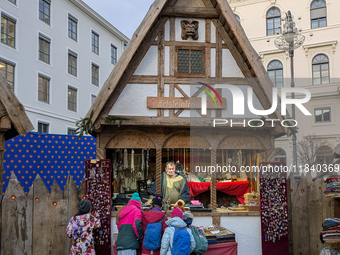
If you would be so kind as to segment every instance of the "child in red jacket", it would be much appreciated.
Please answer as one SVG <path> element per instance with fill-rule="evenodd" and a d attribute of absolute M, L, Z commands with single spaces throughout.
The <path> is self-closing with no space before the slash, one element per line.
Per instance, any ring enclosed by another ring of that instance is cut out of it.
<path fill-rule="evenodd" d="M 163 199 L 161 195 L 156 194 L 152 200 L 152 208 L 147 212 L 143 212 L 142 217 L 142 228 L 144 235 L 148 224 L 150 223 L 161 222 L 162 227 L 161 234 L 162 236 L 167 226 L 165 222 L 168 220 L 166 216 L 166 212 L 162 212 L 161 208 L 163 203 Z M 145 248 L 144 243 L 145 239 L 143 242 L 142 249 L 142 255 L 150 255 L 148 254 L 159 255 L 160 253 L 160 246 L 158 250 L 151 251 Z M 161 236 L 160 239 L 161 241 Z"/>

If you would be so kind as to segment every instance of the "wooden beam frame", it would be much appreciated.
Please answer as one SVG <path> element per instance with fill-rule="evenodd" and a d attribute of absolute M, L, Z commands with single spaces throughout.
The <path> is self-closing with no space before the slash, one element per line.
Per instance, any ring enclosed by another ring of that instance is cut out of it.
<path fill-rule="evenodd" d="M 162 12 L 162 15 L 167 16 L 183 17 L 188 18 L 218 18 L 219 16 L 215 8 L 199 7 L 186 7 L 186 8 L 175 6 L 166 6 Z"/>
<path fill-rule="evenodd" d="M 216 77 L 200 78 L 185 78 L 173 76 L 165 76 L 164 79 L 164 83 L 167 84 L 175 84 L 175 83 L 183 85 L 187 85 L 194 84 L 198 82 L 201 82 L 209 84 L 222 84 L 243 85 L 249 85 L 249 83 L 248 79 L 239 77 L 223 77 L 219 82 Z M 157 84 L 158 82 L 158 76 L 146 75 L 132 75 L 128 82 L 130 84 Z"/>

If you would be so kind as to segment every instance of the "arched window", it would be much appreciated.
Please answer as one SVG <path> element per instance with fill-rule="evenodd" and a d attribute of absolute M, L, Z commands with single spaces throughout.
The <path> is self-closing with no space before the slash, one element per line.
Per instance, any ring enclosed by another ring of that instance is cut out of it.
<path fill-rule="evenodd" d="M 333 155 L 333 150 L 328 146 L 324 145 L 322 146 L 321 146 L 317 149 L 316 154 L 315 163 L 318 164 L 328 164 L 332 163 Z"/>
<path fill-rule="evenodd" d="M 329 67 L 329 61 L 328 57 L 324 54 L 318 54 L 313 58 L 312 63 L 313 81 L 313 85 L 324 84 L 326 84 L 330 82 Z"/>
<path fill-rule="evenodd" d="M 311 24 L 311 28 L 323 27 L 327 26 L 327 15 L 326 4 L 324 0 L 314 0 L 311 4 L 310 10 Z"/>
<path fill-rule="evenodd" d="M 281 32 L 281 27 L 280 29 L 281 23 L 281 13 L 279 9 L 275 7 L 273 7 L 269 9 L 266 15 L 267 27 L 267 35 L 271 35 L 280 34 Z"/>
<path fill-rule="evenodd" d="M 268 75 L 272 82 L 274 86 L 274 87 L 281 88 L 283 87 L 283 66 L 281 62 L 277 60 L 273 60 L 268 64 L 267 69 Z"/>
<path fill-rule="evenodd" d="M 285 150 L 281 148 L 275 148 L 275 162 L 285 162 L 286 164 L 286 156 L 287 158 Z"/>
<path fill-rule="evenodd" d="M 240 18 L 236 13 L 235 16 L 238 22 L 240 23 Z"/>

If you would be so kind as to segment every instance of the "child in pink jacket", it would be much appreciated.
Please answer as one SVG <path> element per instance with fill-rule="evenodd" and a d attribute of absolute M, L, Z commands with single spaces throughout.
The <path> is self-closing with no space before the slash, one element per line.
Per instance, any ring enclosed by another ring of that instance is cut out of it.
<path fill-rule="evenodd" d="M 125 206 L 119 214 L 119 218 L 117 223 L 118 231 L 119 231 L 116 243 L 116 248 L 118 252 L 118 255 L 135 255 L 138 248 L 143 235 L 142 230 L 142 217 L 141 204 L 141 200 L 138 193 L 134 193 L 131 198 L 127 206 Z"/>

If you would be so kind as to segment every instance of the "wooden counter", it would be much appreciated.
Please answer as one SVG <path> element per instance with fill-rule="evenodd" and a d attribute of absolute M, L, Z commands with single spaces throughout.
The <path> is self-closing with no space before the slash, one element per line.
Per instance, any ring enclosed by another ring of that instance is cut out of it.
<path fill-rule="evenodd" d="M 260 211 L 246 211 L 248 210 L 240 211 L 233 211 L 226 209 L 218 209 L 221 211 L 211 212 L 190 212 L 192 213 L 194 217 L 205 217 L 203 216 L 210 217 L 208 216 L 212 217 L 231 216 L 260 216 Z M 117 211 L 112 211 L 111 214 L 112 217 L 116 217 L 117 215 Z M 168 211 L 167 213 L 167 217 L 171 217 L 171 211 Z"/>

